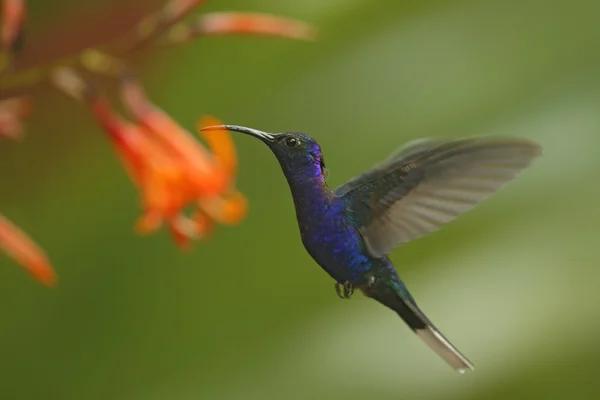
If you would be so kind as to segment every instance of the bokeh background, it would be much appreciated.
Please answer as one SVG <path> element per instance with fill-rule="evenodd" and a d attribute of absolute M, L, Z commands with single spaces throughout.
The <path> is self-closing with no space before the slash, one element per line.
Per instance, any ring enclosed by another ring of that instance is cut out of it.
<path fill-rule="evenodd" d="M 320 39 L 313 43 L 267 38 L 239 37 L 206 38 L 180 48 L 164 50 L 143 61 L 142 75 L 152 99 L 191 130 L 199 116 L 210 112 L 226 122 L 272 131 L 299 130 L 314 134 L 324 148 L 333 187 L 368 168 L 406 141 L 426 136 L 512 135 L 541 142 L 546 154 L 514 183 L 441 231 L 396 250 L 392 258 L 420 304 L 434 322 L 477 366 L 475 373 L 459 376 L 422 344 L 394 314 L 358 294 L 348 302 L 337 299 L 331 279 L 312 261 L 301 245 L 289 192 L 275 159 L 262 144 L 247 137 L 235 137 L 240 159 L 239 186 L 251 200 L 250 214 L 239 227 L 219 227 L 213 239 L 186 253 L 178 251 L 164 232 L 147 238 L 136 237 L 131 227 L 138 214 L 136 194 L 104 136 L 83 107 L 57 93 L 41 93 L 24 142 L 0 141 L 0 210 L 29 233 L 46 249 L 59 273 L 60 283 L 56 291 L 40 286 L 4 257 L 0 257 L 0 398 L 8 400 L 321 399 L 594 399 L 600 397 L 600 269 L 598 177 L 600 173 L 600 3 L 596 0 L 546 1 L 542 0 L 382 1 L 347 0 L 257 1 L 212 0 L 203 10 L 263 11 L 308 21 L 320 28 Z M 30 1 L 28 49 L 23 60 L 60 54 L 81 41 L 102 41 L 163 1 L 57 1 Z"/>

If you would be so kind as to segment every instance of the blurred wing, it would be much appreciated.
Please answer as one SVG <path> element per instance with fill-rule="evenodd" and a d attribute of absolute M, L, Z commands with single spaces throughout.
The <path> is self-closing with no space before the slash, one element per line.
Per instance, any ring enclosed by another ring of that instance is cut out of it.
<path fill-rule="evenodd" d="M 497 191 L 502 186 L 512 180 L 531 163 L 533 159 L 541 154 L 541 148 L 536 144 L 525 140 L 500 138 L 468 138 L 453 140 L 421 140 L 409 143 L 391 156 L 383 163 L 337 188 L 334 192 L 348 203 L 348 218 L 361 232 L 370 253 L 377 257 L 388 254 L 400 244 L 416 239 L 437 230 Z"/>
<path fill-rule="evenodd" d="M 368 186 L 373 180 L 389 173 L 392 166 L 396 165 L 401 166 L 402 160 L 407 160 L 412 157 L 413 158 L 451 141 L 442 139 L 427 139 L 419 139 L 409 142 L 391 154 L 381 163 L 375 166 L 371 169 L 362 174 L 351 179 L 333 190 L 338 196 L 342 196 L 356 188 L 363 186 Z"/>

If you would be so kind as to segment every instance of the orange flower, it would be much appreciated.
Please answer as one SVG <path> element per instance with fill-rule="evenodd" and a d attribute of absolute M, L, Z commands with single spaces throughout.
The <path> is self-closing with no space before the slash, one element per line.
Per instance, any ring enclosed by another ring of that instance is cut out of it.
<path fill-rule="evenodd" d="M 94 115 L 108 134 L 132 181 L 140 189 L 143 214 L 136 223 L 136 231 L 142 234 L 154 232 L 166 223 L 176 243 L 181 246 L 187 245 L 192 238 L 208 236 L 214 223 L 235 224 L 245 216 L 247 208 L 246 198 L 233 187 L 237 164 L 236 154 L 232 139 L 227 132 L 208 132 L 203 134 L 211 152 L 207 149 L 188 132 L 147 99 L 141 87 L 132 78 L 126 78 L 122 85 L 122 98 L 126 107 L 137 120 L 137 125 L 126 121 L 114 113 L 105 101 L 98 97 L 92 97 L 90 101 Z M 182 210 L 191 205 L 195 208 L 191 218 L 184 215 Z M 210 119 L 210 125 L 220 123 Z"/>
<path fill-rule="evenodd" d="M 45 254 L 26 234 L 2 215 L 0 213 L 0 249 L 20 264 L 39 281 L 50 287 L 55 286 L 56 282 L 56 275 Z"/>
<path fill-rule="evenodd" d="M 23 136 L 23 121 L 29 114 L 31 110 L 31 105 L 29 99 L 25 97 L 17 97 L 1 101 L 0 102 L 0 138 L 19 139 Z"/>
<path fill-rule="evenodd" d="M 20 51 L 23 43 L 23 28 L 26 17 L 26 9 L 24 0 L 3 0 L 2 5 L 2 13 L 0 21 L 0 72 L 7 70 L 13 62 L 15 54 Z"/>
<path fill-rule="evenodd" d="M 139 190 L 143 213 L 134 226 L 139 233 L 152 233 L 165 224 L 178 245 L 185 246 L 192 238 L 208 236 L 216 223 L 236 224 L 246 215 L 248 205 L 246 197 L 235 188 L 237 160 L 234 144 L 227 131 L 200 132 L 206 147 L 162 110 L 148 100 L 141 86 L 129 76 L 123 77 L 129 64 L 128 60 L 137 52 L 154 45 L 179 44 L 204 35 L 249 34 L 284 37 L 309 40 L 315 38 L 315 31 L 307 24 L 266 14 L 248 13 L 209 13 L 187 21 L 183 21 L 195 8 L 205 4 L 207 0 L 165 0 L 163 7 L 137 23 L 129 33 L 115 41 L 96 48 L 90 48 L 43 65 L 11 69 L 15 57 L 23 45 L 23 29 L 27 17 L 26 0 L 0 0 L 1 11 L 0 20 L 0 137 L 17 139 L 22 136 L 23 122 L 30 110 L 29 96 L 32 89 L 50 81 L 63 91 L 90 106 L 95 117 L 107 133 L 128 175 Z M 55 283 L 56 277 L 44 253 L 20 230 L 0 215 L 0 248 L 31 272 L 39 280 L 50 286 Z M 85 71 L 94 75 L 102 75 L 120 79 L 122 102 L 135 121 L 129 122 L 114 112 L 112 108 L 77 71 Z M 200 128 L 207 125 L 220 125 L 219 121 L 207 117 L 198 122 Z M 186 208 L 192 208 L 190 215 L 183 214 Z"/>
<path fill-rule="evenodd" d="M 23 26 L 26 16 L 25 0 L 3 0 L 2 9 L 2 16 L 0 32 L 1 32 L 1 36 L 0 43 L 3 51 L 15 51 L 14 47 L 18 45 L 22 31 Z"/>
<path fill-rule="evenodd" d="M 205 34 L 250 34 L 270 36 L 280 36 L 288 38 L 309 40 L 314 38 L 316 34 L 315 30 L 308 24 L 293 20 L 279 17 L 267 14 L 257 13 L 213 12 L 202 16 L 197 30 Z"/>
<path fill-rule="evenodd" d="M 162 146 L 171 156 L 175 157 L 181 161 L 190 184 L 190 189 L 196 195 L 213 195 L 221 193 L 231 182 L 231 178 L 224 169 L 215 167 L 213 158 L 207 150 L 190 134 L 165 113 L 150 102 L 145 95 L 142 87 L 132 77 L 127 77 L 122 80 L 121 90 L 123 103 L 152 140 Z"/>
<path fill-rule="evenodd" d="M 187 42 L 197 37 L 210 35 L 246 34 L 266 36 L 276 36 L 294 39 L 311 40 L 316 37 L 316 32 L 313 27 L 305 23 L 294 20 L 261 13 L 216 12 L 203 14 L 195 20 L 181 22 L 173 26 L 163 37 L 163 42 L 170 44 L 178 44 Z"/>

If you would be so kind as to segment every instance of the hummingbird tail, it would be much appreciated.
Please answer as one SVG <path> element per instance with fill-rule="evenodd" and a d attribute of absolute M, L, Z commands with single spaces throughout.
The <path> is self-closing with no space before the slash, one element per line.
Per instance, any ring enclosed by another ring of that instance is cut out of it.
<path fill-rule="evenodd" d="M 379 290 L 374 293 L 372 292 L 367 295 L 373 298 L 396 312 L 415 333 L 422 340 L 435 352 L 449 364 L 453 369 L 462 374 L 470 370 L 474 370 L 474 365 L 454 346 L 440 332 L 418 307 L 403 284 L 395 282 L 384 290 Z"/>
<path fill-rule="evenodd" d="M 455 347 L 432 325 L 428 325 L 425 329 L 415 329 L 415 333 L 434 351 L 441 357 L 454 369 L 461 374 L 463 374 L 470 370 L 474 370 L 474 365 Z"/>

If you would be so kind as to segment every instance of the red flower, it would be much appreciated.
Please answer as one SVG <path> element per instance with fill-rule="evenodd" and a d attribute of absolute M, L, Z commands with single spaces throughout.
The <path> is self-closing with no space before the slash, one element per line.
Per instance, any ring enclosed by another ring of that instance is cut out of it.
<path fill-rule="evenodd" d="M 51 287 L 56 284 L 56 275 L 45 254 L 26 234 L 2 215 L 0 213 L 0 249 L 22 266 L 29 272 L 39 281 L 46 285 Z"/>

